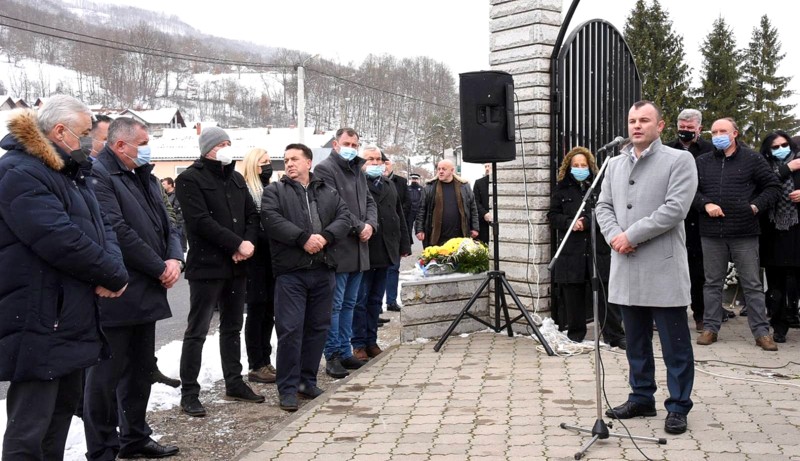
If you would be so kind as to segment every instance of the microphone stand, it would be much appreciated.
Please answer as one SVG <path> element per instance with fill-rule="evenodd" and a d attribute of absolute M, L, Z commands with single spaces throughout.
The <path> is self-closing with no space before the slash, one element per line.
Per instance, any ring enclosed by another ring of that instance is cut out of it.
<path fill-rule="evenodd" d="M 608 157 L 601 166 L 591 185 L 586 192 L 579 209 L 575 215 L 564 238 L 548 268 L 552 272 L 561 253 L 572 232 L 573 227 L 580 217 L 584 209 L 588 205 L 591 211 L 590 231 L 591 239 L 592 275 L 591 279 L 594 323 L 593 329 L 594 337 L 596 404 L 596 420 L 592 428 L 587 428 L 569 425 L 565 423 L 560 424 L 560 428 L 591 434 L 592 438 L 575 453 L 574 459 L 578 460 L 582 458 L 592 445 L 598 440 L 613 437 L 652 442 L 660 444 L 667 444 L 666 439 L 608 432 L 608 428 L 612 426 L 612 422 L 607 424 L 603 419 L 602 390 L 600 362 L 600 356 L 599 299 L 598 295 L 600 282 L 597 268 L 596 233 L 596 199 L 594 193 L 595 187 L 599 183 L 608 164 L 613 157 Z"/>

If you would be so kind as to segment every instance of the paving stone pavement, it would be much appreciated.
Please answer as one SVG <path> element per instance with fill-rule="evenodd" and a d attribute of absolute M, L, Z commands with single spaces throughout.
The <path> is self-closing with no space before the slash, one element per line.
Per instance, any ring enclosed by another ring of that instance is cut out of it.
<path fill-rule="evenodd" d="M 481 332 L 464 337 L 451 336 L 439 353 L 433 351 L 433 343 L 405 343 L 391 348 L 349 378 L 339 381 L 312 405 L 307 405 L 282 428 L 272 432 L 263 443 L 245 450 L 239 460 L 332 460 L 401 460 L 405 461 L 542 460 L 570 459 L 591 436 L 560 428 L 561 423 L 591 428 L 596 419 L 594 367 L 594 353 L 567 357 L 547 357 L 530 337 Z M 689 416 L 689 432 L 676 436 L 664 433 L 665 367 L 656 359 L 658 417 L 630 419 L 624 423 L 633 435 L 668 439 L 666 445 L 637 441 L 642 454 L 630 439 L 611 438 L 594 443 L 584 459 L 601 460 L 800 460 L 800 364 L 774 370 L 795 377 L 791 379 L 762 376 L 752 372 L 800 361 L 800 330 L 790 330 L 787 344 L 779 344 L 779 352 L 765 352 L 755 346 L 744 318 L 738 317 L 724 324 L 718 342 L 710 346 L 694 346 L 697 372 L 692 396 L 695 406 Z M 622 403 L 628 395 L 626 356 L 605 349 L 601 357 L 605 371 L 605 393 L 612 406 Z M 614 422 L 611 432 L 626 432 L 622 425 Z M 754 368 L 724 362 L 761 367 Z"/>

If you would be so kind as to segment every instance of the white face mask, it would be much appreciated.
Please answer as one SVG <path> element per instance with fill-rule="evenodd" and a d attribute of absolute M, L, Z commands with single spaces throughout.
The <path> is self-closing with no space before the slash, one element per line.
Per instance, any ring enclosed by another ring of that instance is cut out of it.
<path fill-rule="evenodd" d="M 223 166 L 224 165 L 228 165 L 232 163 L 233 158 L 233 154 L 230 148 L 226 146 L 227 147 L 222 147 L 217 150 L 216 155 L 216 160 L 221 162 Z"/>

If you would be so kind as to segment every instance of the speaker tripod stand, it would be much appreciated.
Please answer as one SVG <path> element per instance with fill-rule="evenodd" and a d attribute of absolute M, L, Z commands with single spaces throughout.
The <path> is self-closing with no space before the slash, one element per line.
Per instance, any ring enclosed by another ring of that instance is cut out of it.
<path fill-rule="evenodd" d="M 512 325 L 519 320 L 524 318 L 549 356 L 554 356 L 554 352 L 541 333 L 539 329 L 511 286 L 505 276 L 505 272 L 499 270 L 498 206 L 497 197 L 496 162 L 492 162 L 492 204 L 493 218 L 492 227 L 494 239 L 494 255 L 493 260 L 494 270 L 487 272 L 485 279 L 434 347 L 434 351 L 439 351 L 442 346 L 455 329 L 462 319 L 466 316 L 490 328 L 497 333 L 506 328 L 509 337 L 513 337 Z M 484 290 L 488 288 L 491 282 L 494 282 L 495 323 L 491 324 L 469 312 Z M 510 295 L 521 314 L 510 320 L 509 309 L 505 294 Z M 504 317 L 505 323 L 501 325 L 500 316 L 501 309 Z"/>

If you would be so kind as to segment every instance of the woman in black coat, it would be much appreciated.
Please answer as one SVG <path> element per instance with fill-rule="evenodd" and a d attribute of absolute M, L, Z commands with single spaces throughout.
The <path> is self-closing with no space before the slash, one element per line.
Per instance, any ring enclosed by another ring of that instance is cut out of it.
<path fill-rule="evenodd" d="M 798 323 L 797 297 L 790 294 L 789 289 L 793 284 L 796 288 L 800 282 L 800 225 L 798 217 L 800 213 L 800 149 L 787 133 L 778 130 L 766 136 L 762 143 L 760 151 L 771 168 L 780 179 L 782 191 L 778 202 L 762 216 L 759 254 L 761 265 L 765 268 L 768 289 L 766 295 L 767 306 L 771 312 L 771 325 L 774 330 L 774 342 L 785 343 L 789 325 Z"/>
<path fill-rule="evenodd" d="M 272 345 L 271 340 L 274 323 L 274 278 L 271 262 L 271 255 L 268 236 L 262 225 L 260 228 L 254 255 L 247 261 L 247 290 L 246 294 L 247 312 L 245 327 L 245 340 L 249 366 L 248 380 L 252 382 L 271 383 L 276 382 L 276 371 L 271 362 Z M 244 176 L 249 191 L 260 214 L 264 188 L 269 184 L 273 171 L 267 151 L 260 148 L 254 148 L 244 156 Z"/>
<path fill-rule="evenodd" d="M 564 247 L 551 275 L 553 281 L 556 285 L 559 300 L 558 321 L 562 329 L 566 326 L 568 338 L 579 343 L 584 340 L 586 333 L 586 318 L 592 314 L 591 278 L 592 274 L 591 237 L 591 216 L 588 208 L 584 208 L 581 217 L 573 227 L 573 231 Z M 591 184 L 597 171 L 595 159 L 591 152 L 583 147 L 576 147 L 567 153 L 559 170 L 557 187 L 551 197 L 551 206 L 547 216 L 551 227 L 557 234 L 558 246 L 562 243 L 571 223 L 581 204 L 586 191 Z M 620 312 L 607 306 L 607 289 L 599 292 L 598 303 L 602 334 L 606 343 L 616 347 L 625 348 L 624 333 L 622 329 Z M 610 268 L 610 250 L 598 227 L 596 232 L 597 260 L 598 274 L 605 288 L 608 284 Z M 599 187 L 594 190 L 595 200 L 599 192 Z"/>

